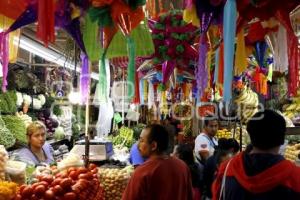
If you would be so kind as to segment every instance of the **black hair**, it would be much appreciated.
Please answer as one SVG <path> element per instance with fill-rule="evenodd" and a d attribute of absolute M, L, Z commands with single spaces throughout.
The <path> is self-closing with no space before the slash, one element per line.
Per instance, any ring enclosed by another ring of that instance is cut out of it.
<path fill-rule="evenodd" d="M 216 164 L 219 165 L 223 162 L 222 161 L 223 157 L 224 157 L 230 154 L 231 153 L 227 150 L 218 150 L 216 153 L 215 157 L 216 159 Z"/>
<path fill-rule="evenodd" d="M 209 122 L 212 121 L 218 121 L 218 118 L 216 116 L 212 115 L 206 115 L 204 118 L 204 125 L 207 126 L 208 126 Z"/>
<path fill-rule="evenodd" d="M 146 125 L 145 129 L 149 129 L 148 142 L 150 143 L 154 141 L 157 143 L 157 151 L 158 153 L 162 153 L 168 150 L 169 140 L 169 135 L 167 131 L 162 125 L 156 124 Z"/>
<path fill-rule="evenodd" d="M 249 121 L 247 125 L 247 130 L 251 140 L 251 142 L 253 146 L 263 150 L 267 150 L 281 145 L 284 144 L 284 141 L 286 129 L 286 124 L 285 120 L 281 115 L 274 111 L 266 109 L 265 111 L 256 113 Z"/>
<path fill-rule="evenodd" d="M 179 144 L 176 149 L 176 153 L 178 154 L 178 158 L 185 162 L 185 164 L 189 167 L 192 179 L 192 183 L 193 187 L 200 187 L 201 183 L 200 176 L 201 178 L 201 172 L 199 168 L 195 162 L 193 151 L 193 148 L 188 144 Z"/>
<path fill-rule="evenodd" d="M 233 149 L 233 153 L 237 153 L 239 151 L 240 147 L 240 146 L 236 139 L 232 138 L 230 138 L 227 140 L 230 150 L 232 148 Z"/>
<path fill-rule="evenodd" d="M 230 149 L 228 139 L 224 138 L 220 138 L 218 141 L 218 147 L 217 145 L 216 149 L 225 150 L 229 150 Z"/>

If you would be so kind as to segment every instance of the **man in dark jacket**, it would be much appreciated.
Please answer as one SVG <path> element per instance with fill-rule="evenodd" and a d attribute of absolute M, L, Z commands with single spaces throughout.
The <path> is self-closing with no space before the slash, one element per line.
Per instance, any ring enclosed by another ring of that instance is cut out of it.
<path fill-rule="evenodd" d="M 286 128 L 285 119 L 275 112 L 270 110 L 264 110 L 266 111 L 256 113 L 252 119 L 248 123 L 247 128 L 253 148 L 249 153 L 242 152 L 229 161 L 222 164 L 219 169 L 217 177 L 213 185 L 213 200 L 223 199 L 230 200 L 239 200 L 243 199 L 248 200 L 279 200 L 283 199 L 292 200 L 300 200 L 300 169 L 293 163 L 284 159 L 278 152 L 280 147 L 284 142 Z"/>

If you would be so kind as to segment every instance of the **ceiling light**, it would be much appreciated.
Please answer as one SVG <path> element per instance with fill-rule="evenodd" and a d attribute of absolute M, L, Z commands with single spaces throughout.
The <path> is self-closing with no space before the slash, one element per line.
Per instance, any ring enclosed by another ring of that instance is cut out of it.
<path fill-rule="evenodd" d="M 22 35 L 21 37 L 20 35 L 20 40 L 14 40 L 14 43 L 19 43 L 19 47 L 36 55 L 50 62 L 52 62 L 65 67 L 72 70 L 75 70 L 75 66 L 73 62 L 68 61 L 65 56 L 57 52 L 52 50 L 45 47 L 39 43 L 27 37 Z M 98 73 L 91 72 L 90 76 L 92 79 L 99 80 L 99 76 Z M 81 68 L 77 67 L 76 71 L 80 73 L 80 69 Z"/>

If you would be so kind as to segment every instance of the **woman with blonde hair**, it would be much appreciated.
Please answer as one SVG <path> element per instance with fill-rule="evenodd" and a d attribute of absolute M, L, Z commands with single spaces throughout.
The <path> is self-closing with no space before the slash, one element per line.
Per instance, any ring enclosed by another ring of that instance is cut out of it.
<path fill-rule="evenodd" d="M 15 159 L 26 163 L 30 165 L 42 165 L 43 163 L 48 164 L 52 164 L 50 163 L 54 162 L 53 155 L 53 149 L 50 145 L 46 143 L 46 128 L 45 126 L 42 122 L 38 121 L 33 121 L 27 128 L 27 134 L 28 146 L 25 147 L 21 149 L 17 152 L 17 156 Z"/>

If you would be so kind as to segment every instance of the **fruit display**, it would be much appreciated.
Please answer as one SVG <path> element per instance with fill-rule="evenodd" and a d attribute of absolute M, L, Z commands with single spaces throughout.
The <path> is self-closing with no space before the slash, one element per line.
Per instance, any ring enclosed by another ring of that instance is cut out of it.
<path fill-rule="evenodd" d="M 98 170 L 94 164 L 90 164 L 88 168 L 81 167 L 77 168 L 72 167 L 67 170 L 59 172 L 55 176 L 51 175 L 44 175 L 38 177 L 39 181 L 31 185 L 22 185 L 19 190 L 14 200 L 30 199 L 31 200 L 38 200 L 42 199 L 47 200 L 95 200 L 103 200 L 103 191 L 100 186 L 100 182 L 98 176 Z"/>
<path fill-rule="evenodd" d="M 296 161 L 298 158 L 299 153 L 300 155 L 300 143 L 292 145 L 287 145 L 284 156 L 287 160 L 294 161 Z"/>
<path fill-rule="evenodd" d="M 236 139 L 239 144 L 240 142 L 240 132 L 242 128 L 242 149 L 244 150 L 247 146 L 247 145 L 251 143 L 249 134 L 248 133 L 245 126 L 239 127 L 241 126 L 237 126 L 235 131 L 235 135 L 234 132 L 234 127 L 231 131 L 232 137 L 233 135 L 235 139 Z"/>
<path fill-rule="evenodd" d="M 18 188 L 17 184 L 13 182 L 11 182 L 1 181 L 0 184 L 0 200 L 11 200 L 15 198 Z"/>
<path fill-rule="evenodd" d="M 239 95 L 235 97 L 234 101 L 237 106 L 237 114 L 240 118 L 240 119 L 243 123 L 247 123 L 248 120 L 258 111 L 258 107 L 259 103 L 258 96 L 254 91 L 249 88 L 244 88 L 240 93 Z"/>
<path fill-rule="evenodd" d="M 218 129 L 216 136 L 218 139 L 221 138 L 226 138 L 227 139 L 232 138 L 232 132 L 227 129 L 220 129 L 219 131 Z"/>
<path fill-rule="evenodd" d="M 290 119 L 295 123 L 299 123 L 300 121 L 300 90 L 298 90 L 297 94 L 294 98 L 293 96 L 291 103 L 283 105 L 282 109 L 283 111 L 283 115 Z"/>
<path fill-rule="evenodd" d="M 123 193 L 126 187 L 128 181 L 130 177 L 130 173 L 129 172 L 126 168 L 122 169 L 112 168 L 101 168 L 100 167 L 99 172 L 101 183 L 102 188 L 103 186 L 105 200 L 121 200 L 122 196 Z"/>
<path fill-rule="evenodd" d="M 8 154 L 4 146 L 2 145 L 0 145 L 0 159 L 1 157 L 0 162 L 0 181 L 4 181 L 5 179 L 5 171 L 6 165 L 8 158 Z"/>
<path fill-rule="evenodd" d="M 131 147 L 135 142 L 134 136 L 133 133 L 134 133 L 132 129 L 128 128 L 129 127 L 122 126 L 119 131 L 119 133 L 111 138 L 113 145 L 121 145 L 119 146 L 124 147 L 131 148 Z"/>

